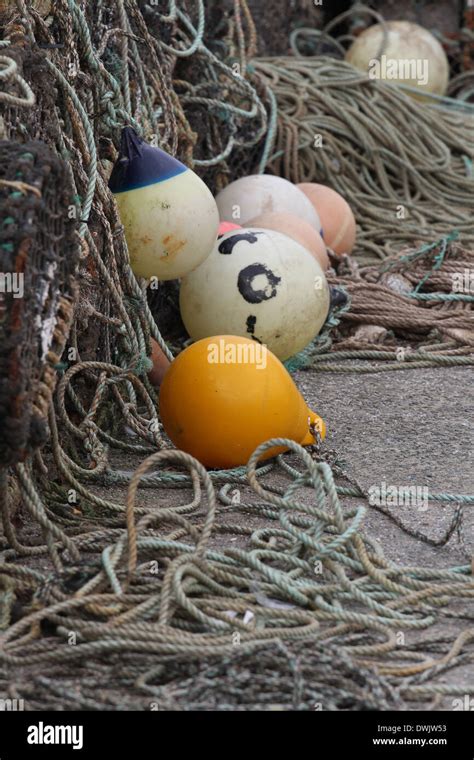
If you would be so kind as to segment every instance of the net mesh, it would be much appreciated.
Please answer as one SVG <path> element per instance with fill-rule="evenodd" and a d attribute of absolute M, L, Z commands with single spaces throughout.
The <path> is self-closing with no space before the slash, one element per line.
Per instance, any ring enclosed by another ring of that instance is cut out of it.
<path fill-rule="evenodd" d="M 0 424 L 2 431 L 0 442 L 0 464 L 4 466 L 23 460 L 39 445 L 47 440 L 47 415 L 57 377 L 56 372 L 72 320 L 75 294 L 75 280 L 80 248 L 74 221 L 68 218 L 68 209 L 72 200 L 70 178 L 64 163 L 45 144 L 38 142 L 17 143 L 2 141 L 0 145 L 0 202 L 2 210 L 0 233 L 0 252 L 2 264 L 2 287 L 0 293 Z"/>

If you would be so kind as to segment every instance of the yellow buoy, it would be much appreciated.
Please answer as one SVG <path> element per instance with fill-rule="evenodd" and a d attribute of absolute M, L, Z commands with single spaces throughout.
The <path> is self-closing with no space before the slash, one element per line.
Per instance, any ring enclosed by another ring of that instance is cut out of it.
<path fill-rule="evenodd" d="M 261 443 L 276 437 L 290 438 L 303 446 L 317 442 L 313 433 L 316 428 L 324 439 L 326 431 L 324 423 L 316 413 L 310 410 L 287 371 L 277 358 L 265 347 L 249 339 L 230 335 L 223 335 L 203 339 L 186 348 L 171 364 L 162 381 L 160 392 L 160 414 L 165 431 L 176 447 L 192 455 L 209 468 L 230 468 L 245 465 L 253 452 Z M 269 449 L 262 458 L 267 459 L 285 450 L 281 447 Z"/>
<path fill-rule="evenodd" d="M 147 144 L 129 126 L 122 131 L 120 156 L 115 165 L 109 181 L 109 187 L 115 195 L 128 246 L 131 266 L 136 275 L 149 279 L 153 277 L 163 280 L 179 278 L 195 269 L 210 253 L 216 240 L 219 222 L 219 214 L 212 194 L 199 177 L 180 162 L 160 149 Z"/>

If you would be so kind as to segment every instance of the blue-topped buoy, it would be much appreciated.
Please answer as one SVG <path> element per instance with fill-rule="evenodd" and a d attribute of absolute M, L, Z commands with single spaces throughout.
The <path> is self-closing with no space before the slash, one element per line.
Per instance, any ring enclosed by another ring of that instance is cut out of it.
<path fill-rule="evenodd" d="M 109 182 L 109 187 L 116 199 L 128 246 L 132 271 L 140 277 L 168 280 L 179 278 L 192 271 L 204 261 L 211 252 L 215 243 L 219 222 L 218 210 L 213 196 L 202 180 L 182 163 L 161 149 L 148 144 L 130 127 L 125 127 L 122 132 L 119 156 L 114 166 Z"/>

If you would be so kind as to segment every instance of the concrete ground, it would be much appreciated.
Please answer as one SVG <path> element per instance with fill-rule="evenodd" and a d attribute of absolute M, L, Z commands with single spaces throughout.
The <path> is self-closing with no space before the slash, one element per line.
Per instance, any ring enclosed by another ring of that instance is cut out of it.
<path fill-rule="evenodd" d="M 474 368 L 433 368 L 358 374 L 299 372 L 295 378 L 308 404 L 322 416 L 329 428 L 325 446 L 335 449 L 345 464 L 345 469 L 366 490 L 383 482 L 400 487 L 413 486 L 428 490 L 428 495 L 440 493 L 474 494 Z M 370 533 L 379 540 L 388 556 L 395 561 L 407 564 L 434 564 L 441 566 L 466 563 L 466 558 L 454 536 L 445 547 L 431 547 L 405 534 L 393 522 L 374 510 L 368 516 L 365 524 Z M 434 539 L 440 538 L 448 529 L 455 506 L 432 502 L 425 512 L 402 505 L 395 509 L 403 522 Z M 464 509 L 464 529 L 466 545 L 472 555 L 474 551 L 474 505 Z"/>

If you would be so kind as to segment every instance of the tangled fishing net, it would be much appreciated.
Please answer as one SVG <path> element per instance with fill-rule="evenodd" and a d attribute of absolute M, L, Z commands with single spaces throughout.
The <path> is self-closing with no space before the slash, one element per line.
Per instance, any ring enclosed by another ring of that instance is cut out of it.
<path fill-rule="evenodd" d="M 455 505 L 449 527 L 436 545 L 459 539 L 467 561 L 453 568 L 403 567 L 390 560 L 364 528 L 366 494 L 320 446 L 311 453 L 286 440 L 263 444 L 244 469 L 208 473 L 193 457 L 169 448 L 161 429 L 156 393 L 148 379 L 151 336 L 169 356 L 144 285 L 131 273 L 123 230 L 107 183 L 122 127 L 128 124 L 197 170 L 214 190 L 245 171 L 271 169 L 297 180 L 329 181 L 349 197 L 360 224 L 358 258 L 342 261 L 331 277 L 350 297 L 333 309 L 321 341 L 310 349 L 303 364 L 319 370 L 352 348 L 363 359 L 369 341 L 351 334 L 354 325 L 372 325 L 371 299 L 384 294 L 384 347 L 376 352 L 390 358 L 396 340 L 429 345 L 429 367 L 441 356 L 454 363 L 471 363 L 472 303 L 459 298 L 450 311 L 445 300 L 453 262 L 471 265 L 473 236 L 468 217 L 472 188 L 473 139 L 462 115 L 417 106 L 388 86 L 369 82 L 344 64 L 324 59 L 255 60 L 255 29 L 245 0 L 235 0 L 218 39 L 201 2 L 151 5 L 130 0 L 113 3 L 58 0 L 49 16 L 48 3 L 17 1 L 6 17 L 0 62 L 3 156 L 0 191 L 13 221 L 2 227 L 0 246 L 13 257 L 24 239 L 30 247 L 23 261 L 34 291 L 46 297 L 23 303 L 16 322 L 2 320 L 0 420 L 22 437 L 2 444 L 0 501 L 0 687 L 2 694 L 26 700 L 28 708 L 141 709 L 156 701 L 160 709 L 262 708 L 385 709 L 415 702 L 435 706 L 443 696 L 474 690 L 438 679 L 451 669 L 472 662 L 472 627 L 448 636 L 437 627 L 445 621 L 472 621 L 472 558 L 463 543 L 463 511 L 474 499 L 464 494 L 432 494 L 433 502 Z M 48 323 L 46 351 L 24 360 L 14 347 Z M 287 444 L 292 454 L 259 467 L 258 458 L 268 447 Z M 46 376 L 50 396 L 40 408 L 41 436 L 31 423 Z M 409 217 L 399 227 L 387 218 L 386 207 L 405 206 Z M 10 172 L 24 150 L 30 153 L 22 178 Z M 7 377 L 14 357 L 20 375 L 18 388 Z M 312 148 L 315 131 L 322 134 L 325 152 Z M 416 126 L 417 138 L 405 138 L 406 119 Z M 51 254 L 50 277 L 45 279 L 44 249 Z M 405 643 L 404 632 L 418 631 L 417 642 Z M 382 277 L 398 277 L 398 293 Z M 25 230 L 27 211 L 33 226 Z"/>
<path fill-rule="evenodd" d="M 0 293 L 0 312 L 2 323 L 0 353 L 0 426 L 2 430 L 0 445 L 0 465 L 5 466 L 25 459 L 33 449 L 47 440 L 47 417 L 56 381 L 56 366 L 60 360 L 71 324 L 76 290 L 75 274 L 79 256 L 79 242 L 72 223 L 63 211 L 71 196 L 68 178 L 62 163 L 47 146 L 37 141 L 14 145 L 3 140 L 0 144 L 0 195 L 3 215 L 0 233 L 0 251 L 4 276 L 13 278 Z M 31 346 L 39 346 L 37 351 L 29 350 Z"/>
<path fill-rule="evenodd" d="M 40 665 L 29 669 L 27 679 L 19 677 L 14 686 L 15 693 L 21 693 L 33 709 L 131 710 L 135 709 L 162 710 L 375 710 L 403 709 L 404 703 L 383 677 L 357 665 L 335 647 L 314 642 L 310 648 L 303 642 L 270 641 L 264 645 L 258 644 L 243 653 L 237 646 L 234 653 L 193 664 L 179 662 L 173 657 L 160 657 L 160 665 L 150 668 L 146 656 L 137 654 L 110 655 L 107 667 L 99 663 L 93 673 L 82 664 L 77 672 L 61 666 L 53 666 L 46 675 Z"/>
<path fill-rule="evenodd" d="M 415 239 L 434 240 L 456 228 L 466 243 L 473 243 L 472 206 L 474 144 L 473 117 L 448 111 L 425 109 L 394 87 L 369 78 L 345 63 L 321 57 L 315 58 L 290 59 L 283 69 L 279 59 L 261 59 L 256 67 L 275 94 L 280 116 L 274 154 L 268 158 L 271 169 L 294 182 L 318 181 L 332 186 L 344 195 L 353 209 L 359 225 L 356 253 L 374 253 L 379 257 L 387 256 L 395 244 Z"/>
<path fill-rule="evenodd" d="M 331 186 L 348 200 L 359 226 L 353 258 L 331 258 L 335 273 L 328 281 L 344 289 L 351 306 L 335 305 L 321 336 L 310 347 L 286 364 L 291 369 L 310 368 L 320 371 L 352 371 L 355 367 L 335 363 L 342 359 L 370 359 L 383 361 L 385 370 L 403 369 L 405 360 L 413 367 L 472 365 L 474 287 L 454 289 L 455 278 L 472 270 L 474 238 L 474 106 L 468 102 L 470 93 L 460 91 L 473 76 L 471 59 L 474 48 L 474 31 L 467 28 L 448 47 L 456 75 L 449 94 L 457 93 L 458 99 L 432 97 L 426 108 L 408 95 L 405 89 L 371 79 L 341 60 L 354 35 L 330 36 L 343 20 L 352 19 L 355 25 L 368 16 L 384 24 L 383 16 L 357 2 L 353 9 L 335 18 L 322 30 L 298 28 L 289 36 L 295 58 L 268 58 L 255 61 L 256 69 L 274 95 L 274 107 L 270 127 L 272 138 L 264 157 L 270 170 L 296 183 L 315 181 Z M 371 371 L 370 365 L 356 371 Z M 396 355 L 396 346 L 404 353 Z"/>

